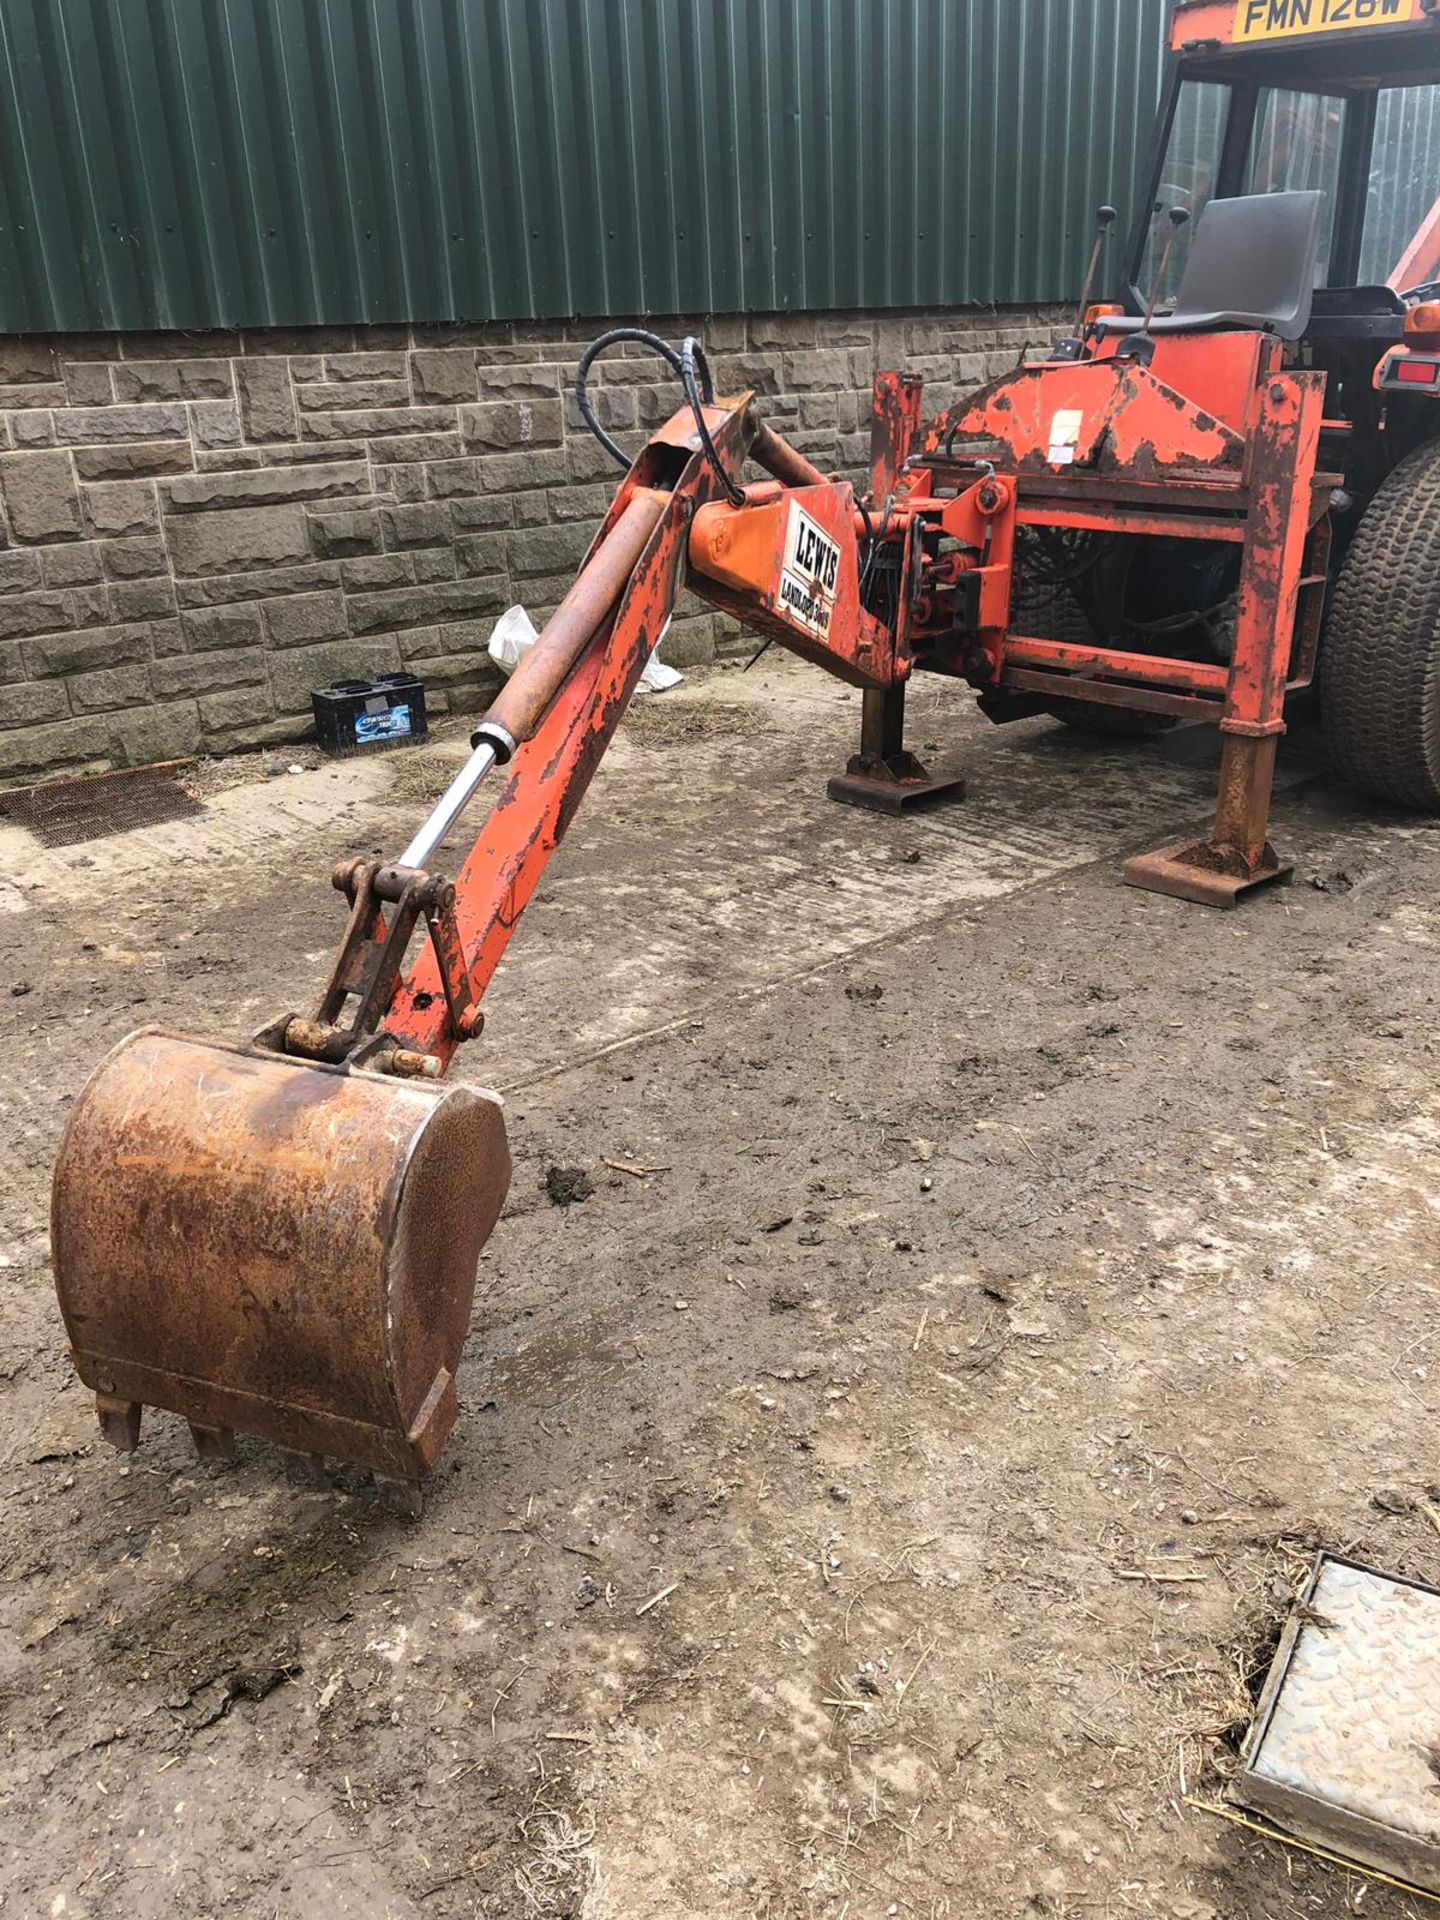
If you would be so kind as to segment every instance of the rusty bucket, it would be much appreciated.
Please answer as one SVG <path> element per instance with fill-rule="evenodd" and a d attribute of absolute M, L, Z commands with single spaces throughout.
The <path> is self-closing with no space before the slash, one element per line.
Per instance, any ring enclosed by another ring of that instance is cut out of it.
<path fill-rule="evenodd" d="M 79 1376 L 95 1393 L 103 1431 L 118 1447 L 134 1447 L 145 1405 L 183 1415 L 203 1455 L 228 1453 L 236 1429 L 264 1436 L 303 1461 L 329 1455 L 412 1484 L 433 1464 L 457 1416 L 454 1377 L 468 1328 L 479 1254 L 502 1206 L 511 1170 L 500 1104 L 492 1094 L 316 1065 L 147 1027 L 128 1037 L 100 1065 L 79 1096 L 57 1158 L 52 1197 L 52 1250 L 57 1291 Z"/>

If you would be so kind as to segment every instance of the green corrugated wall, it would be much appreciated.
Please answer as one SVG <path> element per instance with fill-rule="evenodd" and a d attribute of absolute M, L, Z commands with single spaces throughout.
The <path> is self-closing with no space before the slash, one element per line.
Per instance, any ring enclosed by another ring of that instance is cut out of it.
<path fill-rule="evenodd" d="M 0 0 L 0 330 L 152 329 L 925 305 L 1058 299 L 1077 290 L 1095 203 L 1129 206 L 1139 152 L 1158 92 L 1167 0 Z"/>

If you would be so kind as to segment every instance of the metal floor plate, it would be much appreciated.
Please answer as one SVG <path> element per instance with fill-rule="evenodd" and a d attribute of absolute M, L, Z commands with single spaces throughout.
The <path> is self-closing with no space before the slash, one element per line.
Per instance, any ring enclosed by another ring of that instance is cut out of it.
<path fill-rule="evenodd" d="M 1234 1785 L 1235 1796 L 1301 1837 L 1433 1893 L 1440 1893 L 1440 1590 L 1322 1554 L 1281 1640 L 1247 1744 L 1244 1768 Z"/>

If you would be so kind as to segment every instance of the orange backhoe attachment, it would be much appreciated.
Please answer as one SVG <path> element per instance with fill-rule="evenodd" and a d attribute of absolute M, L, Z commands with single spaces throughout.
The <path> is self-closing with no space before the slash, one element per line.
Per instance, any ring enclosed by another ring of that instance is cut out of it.
<path fill-rule="evenodd" d="M 713 555 L 716 596 L 867 688 L 888 685 L 902 671 L 891 630 L 860 612 L 855 499 L 759 423 L 748 395 L 718 404 L 686 375 L 691 399 L 630 467 L 573 588 L 475 730 L 468 762 L 397 862 L 345 861 L 332 878 L 349 903 L 349 923 L 331 976 L 313 1013 L 282 1015 L 241 1046 L 144 1029 L 119 1043 L 81 1092 L 62 1145 L 53 1183 L 52 1238 L 56 1286 L 79 1376 L 94 1391 L 103 1433 L 120 1448 L 135 1447 L 145 1406 L 181 1414 L 203 1456 L 226 1455 L 242 1430 L 276 1442 L 304 1475 L 326 1456 L 368 1466 L 410 1500 L 457 1417 L 456 1378 L 472 1305 L 478 1255 L 502 1207 L 510 1171 L 500 1100 L 483 1090 L 438 1084 L 459 1044 L 481 1030 L 480 1000 L 552 853 L 560 843 L 670 614 L 696 553 Z M 453 883 L 437 870 L 435 857 L 483 779 L 498 766 L 507 779 Z M 748 455 L 782 476 L 745 491 L 738 478 Z"/>
<path fill-rule="evenodd" d="M 1440 808 L 1432 626 L 1405 613 L 1392 529 L 1429 565 L 1427 493 L 1406 476 L 1432 435 L 1440 374 L 1440 201 L 1394 269 L 1393 291 L 1325 279 L 1358 270 L 1379 98 L 1440 75 L 1440 0 L 1178 0 L 1152 187 L 1162 188 L 1183 89 L 1201 86 L 1230 102 L 1197 117 L 1214 130 L 1213 185 L 1202 207 L 1170 206 L 1158 271 L 1146 267 L 1156 201 L 1147 192 L 1132 233 L 1125 306 L 1088 304 L 1115 209 L 1103 207 L 1073 330 L 926 421 L 917 375 L 877 376 L 868 494 L 825 474 L 759 419 L 750 395 L 716 402 L 698 342 L 677 349 L 639 328 L 613 329 L 583 355 L 574 392 L 580 415 L 626 473 L 574 587 L 472 735 L 471 756 L 408 847 L 392 862 L 347 860 L 333 873 L 350 913 L 336 964 L 314 1010 L 281 1014 L 240 1047 L 146 1030 L 120 1043 L 81 1094 L 55 1169 L 53 1220 L 55 1279 L 77 1366 L 112 1441 L 133 1447 L 146 1404 L 184 1415 L 204 1453 L 225 1452 L 237 1428 L 269 1436 L 312 1471 L 317 1454 L 360 1462 L 413 1490 L 451 1426 L 478 1253 L 502 1205 L 510 1168 L 497 1098 L 438 1084 L 460 1043 L 480 1033 L 484 991 L 600 760 L 683 586 L 863 692 L 859 749 L 828 789 L 837 801 L 894 812 L 960 789 L 905 750 L 903 701 L 913 671 L 967 681 L 996 722 L 1045 713 L 1102 736 L 1208 722 L 1224 743 L 1211 831 L 1127 862 L 1131 884 L 1220 907 L 1290 874 L 1268 837 L 1272 783 L 1288 698 L 1313 682 L 1336 554 L 1350 544 L 1325 635 L 1331 741 L 1350 771 L 1387 798 Z M 1301 84 L 1346 97 L 1338 192 L 1262 190 L 1246 170 L 1264 97 Z M 590 409 L 585 378 L 598 355 L 624 343 L 669 362 L 687 402 L 631 463 Z M 454 879 L 435 863 L 475 790 L 498 767 L 505 783 Z M 1185 257 L 1169 310 L 1160 312 L 1170 258 L 1185 232 Z M 747 458 L 769 477 L 742 485 Z"/>

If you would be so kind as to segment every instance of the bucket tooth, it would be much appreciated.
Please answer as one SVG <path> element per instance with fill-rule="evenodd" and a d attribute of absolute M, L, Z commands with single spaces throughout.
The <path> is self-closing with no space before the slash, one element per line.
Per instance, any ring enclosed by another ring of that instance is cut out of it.
<path fill-rule="evenodd" d="M 226 1426 L 208 1426 L 191 1421 L 189 1427 L 197 1455 L 204 1462 L 229 1462 L 235 1459 L 235 1436 L 233 1428 Z"/>
<path fill-rule="evenodd" d="M 51 1204 L 55 1283 L 79 1376 L 96 1394 L 102 1429 L 115 1446 L 135 1447 L 142 1405 L 173 1411 L 189 1423 L 202 1459 L 228 1458 L 235 1432 L 257 1433 L 291 1454 L 348 1462 L 413 1485 L 433 1465 L 459 1412 L 454 1380 L 468 1329 L 480 1251 L 495 1223 L 511 1171 L 499 1100 L 480 1091 L 301 1061 L 253 1047 L 219 1045 L 148 1027 L 127 1038 L 101 1063 L 75 1103 L 57 1161 Z"/>
<path fill-rule="evenodd" d="M 389 1509 L 403 1517 L 421 1518 L 424 1508 L 423 1491 L 418 1480 L 395 1477 L 376 1473 L 374 1477 L 376 1489 Z"/>
<path fill-rule="evenodd" d="M 287 1479 L 292 1486 L 304 1491 L 327 1491 L 329 1486 L 324 1453 L 280 1449 Z"/>
<path fill-rule="evenodd" d="M 133 1452 L 138 1446 L 142 1412 L 142 1403 L 119 1398 L 105 1392 L 96 1392 L 95 1399 L 98 1421 L 103 1439 L 118 1451 Z"/>

